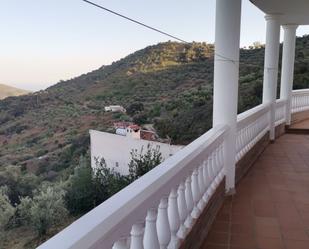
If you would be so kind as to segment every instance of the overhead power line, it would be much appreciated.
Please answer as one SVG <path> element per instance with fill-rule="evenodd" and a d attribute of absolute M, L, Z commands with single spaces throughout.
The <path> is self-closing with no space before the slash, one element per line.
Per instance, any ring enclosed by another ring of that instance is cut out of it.
<path fill-rule="evenodd" d="M 179 41 L 185 43 L 190 43 L 186 41 L 175 36 L 148 25 L 139 21 L 135 20 L 131 18 L 116 12 L 112 10 L 95 3 L 87 0 L 82 0 L 82 1 L 94 6 L 101 9 L 111 13 L 125 19 L 135 23 L 144 27 L 152 30 L 162 34 Z"/>
<path fill-rule="evenodd" d="M 113 14 L 127 20 L 142 26 L 151 30 L 159 33 L 174 39 L 179 41 L 183 43 L 189 44 L 189 42 L 170 34 L 153 27 L 150 26 L 146 24 L 131 18 L 119 13 L 95 3 L 91 1 L 85 0 L 81 0 L 84 2 L 103 10 Z M 223 61 L 230 62 L 236 65 L 236 63 L 239 63 L 239 61 L 234 60 L 215 52 L 214 55 L 216 55 L 221 58 L 220 61 Z"/>

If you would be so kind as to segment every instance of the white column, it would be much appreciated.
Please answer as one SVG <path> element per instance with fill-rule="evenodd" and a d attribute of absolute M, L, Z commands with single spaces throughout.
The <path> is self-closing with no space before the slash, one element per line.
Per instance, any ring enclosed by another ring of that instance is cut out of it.
<path fill-rule="evenodd" d="M 230 129 L 225 140 L 224 159 L 226 179 L 226 192 L 233 191 L 235 184 L 235 180 L 236 134 L 237 114 L 238 92 L 239 70 L 239 56 L 240 34 L 241 6 L 241 0 L 216 0 L 216 22 L 214 75 L 214 86 L 213 109 L 213 126 L 220 124 L 224 124 L 228 125 Z"/>
<path fill-rule="evenodd" d="M 281 79 L 280 98 L 287 100 L 286 109 L 286 124 L 289 125 L 291 124 L 291 103 L 292 93 L 294 74 L 295 51 L 296 31 L 298 25 L 283 25 L 284 33 L 283 51 L 282 58 L 282 66 Z"/>
<path fill-rule="evenodd" d="M 266 30 L 266 42 L 265 49 L 264 70 L 263 93 L 263 103 L 268 103 L 271 105 L 270 116 L 270 140 L 275 140 L 275 105 L 277 89 L 278 73 L 279 52 L 280 42 L 280 28 L 279 15 L 266 15 L 265 17 L 267 25 Z"/>

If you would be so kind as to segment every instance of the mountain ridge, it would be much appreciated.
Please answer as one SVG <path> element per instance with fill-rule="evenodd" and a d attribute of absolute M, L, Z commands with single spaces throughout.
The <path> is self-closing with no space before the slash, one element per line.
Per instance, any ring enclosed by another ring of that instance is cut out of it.
<path fill-rule="evenodd" d="M 29 93 L 31 92 L 23 89 L 21 89 L 5 84 L 1 84 L 0 82 L 0 100 L 4 99 L 5 98 L 13 96 L 17 96 L 24 95 Z"/>

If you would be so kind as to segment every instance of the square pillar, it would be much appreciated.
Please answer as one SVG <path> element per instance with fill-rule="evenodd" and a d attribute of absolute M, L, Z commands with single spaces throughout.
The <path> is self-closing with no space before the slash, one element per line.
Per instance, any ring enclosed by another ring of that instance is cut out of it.
<path fill-rule="evenodd" d="M 284 35 L 283 49 L 282 60 L 281 85 L 280 92 L 280 98 L 286 100 L 286 124 L 289 125 L 291 124 L 291 104 L 293 84 L 294 74 L 295 51 L 296 35 L 296 30 L 298 26 L 296 25 L 283 25 Z"/>
<path fill-rule="evenodd" d="M 274 142 L 275 136 L 275 106 L 277 90 L 278 72 L 279 57 L 280 39 L 280 15 L 266 15 L 265 17 L 267 26 L 266 29 L 266 41 L 265 50 L 264 69 L 263 92 L 263 103 L 269 103 L 271 107 L 270 110 L 270 140 Z"/>
<path fill-rule="evenodd" d="M 225 140 L 224 149 L 225 172 L 226 178 L 226 192 L 233 192 L 235 187 L 236 140 L 237 122 L 238 87 L 239 75 L 240 30 L 241 16 L 241 0 L 216 0 L 216 17 L 215 40 L 214 76 L 213 116 L 213 126 L 224 124 L 229 126 L 229 130 Z"/>

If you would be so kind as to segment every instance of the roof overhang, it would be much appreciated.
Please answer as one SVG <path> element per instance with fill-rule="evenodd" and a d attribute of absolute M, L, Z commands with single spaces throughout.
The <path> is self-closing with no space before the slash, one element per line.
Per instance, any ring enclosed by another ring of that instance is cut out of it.
<path fill-rule="evenodd" d="M 305 25 L 309 25 L 309 0 L 249 0 L 266 14 L 279 14 L 280 16 L 280 20 L 281 24 L 292 24 Z"/>

